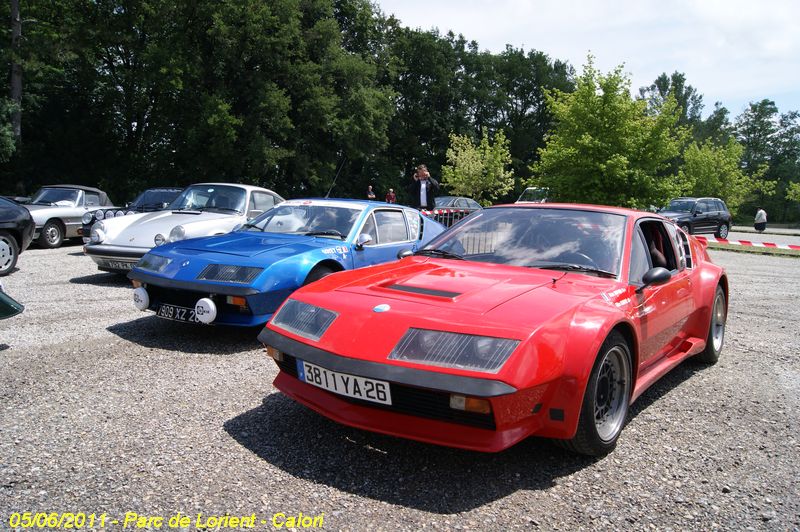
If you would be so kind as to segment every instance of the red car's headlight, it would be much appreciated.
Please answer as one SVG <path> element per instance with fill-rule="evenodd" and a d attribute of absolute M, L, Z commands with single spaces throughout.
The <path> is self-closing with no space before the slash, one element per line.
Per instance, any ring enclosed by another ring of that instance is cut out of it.
<path fill-rule="evenodd" d="M 410 328 L 390 353 L 389 359 L 407 361 L 436 366 L 495 373 L 499 371 L 519 344 L 518 340 L 421 329 Z"/>
<path fill-rule="evenodd" d="M 288 299 L 271 321 L 272 325 L 291 332 L 305 338 L 318 341 L 328 328 L 339 315 L 335 312 L 295 300 Z"/>

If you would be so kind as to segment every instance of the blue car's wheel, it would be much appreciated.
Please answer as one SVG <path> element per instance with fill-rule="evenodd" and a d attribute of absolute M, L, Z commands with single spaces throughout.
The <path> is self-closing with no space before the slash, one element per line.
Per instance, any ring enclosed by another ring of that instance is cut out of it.
<path fill-rule="evenodd" d="M 304 281 L 303 286 L 311 283 L 321 279 L 335 272 L 330 268 L 326 266 L 320 265 L 314 268 L 308 275 Z"/>

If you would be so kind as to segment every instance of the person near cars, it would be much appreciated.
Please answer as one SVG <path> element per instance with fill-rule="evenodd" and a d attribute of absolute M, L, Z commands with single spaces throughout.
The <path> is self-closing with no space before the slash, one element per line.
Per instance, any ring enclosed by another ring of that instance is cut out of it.
<path fill-rule="evenodd" d="M 385 198 L 385 202 L 393 204 L 396 203 L 396 195 L 393 189 L 391 187 L 387 193 L 386 192 Z"/>
<path fill-rule="evenodd" d="M 758 208 L 755 216 L 754 225 L 755 230 L 761 233 L 766 229 L 767 219 L 767 214 L 763 208 Z"/>
<path fill-rule="evenodd" d="M 375 192 L 374 191 L 372 185 L 369 185 L 367 191 L 367 199 L 371 200 L 375 200 L 376 198 Z"/>
<path fill-rule="evenodd" d="M 435 200 L 436 194 L 439 190 L 439 184 L 430 174 L 425 164 L 421 164 L 417 167 L 412 181 L 408 186 L 408 191 L 411 197 L 411 205 L 418 209 L 432 210 L 435 206 Z"/>

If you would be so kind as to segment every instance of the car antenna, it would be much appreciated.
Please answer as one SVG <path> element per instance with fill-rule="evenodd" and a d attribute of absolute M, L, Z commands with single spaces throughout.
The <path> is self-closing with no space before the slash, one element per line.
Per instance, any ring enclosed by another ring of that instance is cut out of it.
<path fill-rule="evenodd" d="M 556 278 L 552 278 L 552 284 L 555 285 L 557 281 L 561 280 L 564 276 L 566 276 L 568 272 L 565 271 L 560 277 Z"/>
<path fill-rule="evenodd" d="M 336 173 L 333 182 L 330 187 L 325 196 L 325 199 L 328 199 L 331 192 L 333 188 L 334 187 L 339 174 L 343 168 L 344 165 L 347 159 L 346 155 L 343 155 L 339 168 Z"/>

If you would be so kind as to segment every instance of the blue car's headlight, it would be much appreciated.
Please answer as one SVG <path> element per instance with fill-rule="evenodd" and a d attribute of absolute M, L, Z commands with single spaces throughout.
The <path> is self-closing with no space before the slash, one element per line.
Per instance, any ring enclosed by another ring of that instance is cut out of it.
<path fill-rule="evenodd" d="M 410 328 L 400 340 L 389 355 L 389 359 L 420 363 L 429 365 L 493 373 L 497 373 L 519 344 L 518 340 L 421 329 Z"/>
<path fill-rule="evenodd" d="M 248 284 L 252 282 L 265 268 L 217 264 L 211 264 L 204 268 L 197 277 L 198 280 L 204 280 L 224 282 Z"/>
<path fill-rule="evenodd" d="M 173 259 L 148 253 L 141 258 L 136 265 L 137 268 L 159 273 L 165 269 L 172 261 Z"/>
<path fill-rule="evenodd" d="M 335 312 L 291 299 L 288 299 L 271 321 L 273 325 L 298 335 L 315 341 L 319 340 L 324 333 L 338 316 Z"/>

